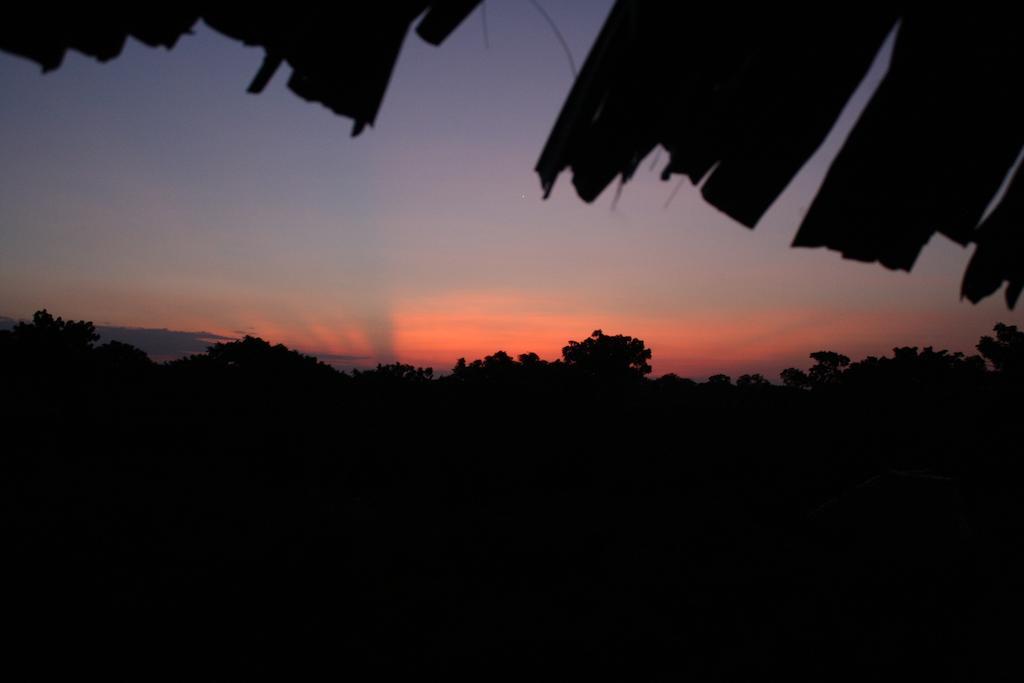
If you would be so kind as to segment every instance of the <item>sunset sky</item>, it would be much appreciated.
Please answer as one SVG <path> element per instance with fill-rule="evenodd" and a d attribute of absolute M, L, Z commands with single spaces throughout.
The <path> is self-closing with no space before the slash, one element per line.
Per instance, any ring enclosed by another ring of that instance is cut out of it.
<path fill-rule="evenodd" d="M 959 300 L 960 279 L 971 251 L 935 236 L 910 274 L 845 260 L 834 252 L 788 247 L 835 150 L 887 65 L 884 50 L 830 138 L 752 233 L 703 202 L 696 188 L 657 178 L 667 156 L 647 161 L 613 206 L 614 186 L 589 206 L 577 198 L 566 175 L 545 202 L 533 167 L 573 80 L 568 61 L 552 30 L 530 2 L 490 0 L 487 5 L 487 46 L 479 9 L 439 49 L 408 37 L 374 127 L 351 139 L 351 122 L 288 92 L 284 68 L 259 97 L 244 92 L 263 56 L 201 25 L 169 52 L 130 42 L 120 57 L 104 65 L 72 52 L 59 70 L 45 75 L 31 62 L 0 52 L 0 317 L 27 318 L 37 309 L 106 326 L 152 328 L 226 336 L 257 335 L 352 368 L 399 360 L 446 370 L 460 357 L 477 358 L 498 350 L 556 358 L 568 339 L 581 339 L 595 329 L 641 337 L 653 351 L 654 372 L 702 378 L 713 373 L 761 372 L 774 379 L 784 366 L 808 366 L 807 353 L 828 348 L 858 358 L 908 344 L 968 351 L 998 321 L 1021 324 L 998 294 L 975 306 Z M 544 1 L 580 65 L 612 3 L 608 0 Z"/>

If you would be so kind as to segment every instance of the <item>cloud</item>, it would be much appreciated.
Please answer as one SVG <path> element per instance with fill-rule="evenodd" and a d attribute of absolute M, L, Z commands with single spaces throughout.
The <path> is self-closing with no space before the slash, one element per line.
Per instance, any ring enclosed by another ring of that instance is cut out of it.
<path fill-rule="evenodd" d="M 99 343 L 114 341 L 130 344 L 145 351 L 155 361 L 171 360 L 193 354 L 204 353 L 208 347 L 216 343 L 233 341 L 237 338 L 204 331 L 180 331 L 163 328 L 145 328 L 110 326 L 97 326 L 96 330 L 100 337 Z"/>

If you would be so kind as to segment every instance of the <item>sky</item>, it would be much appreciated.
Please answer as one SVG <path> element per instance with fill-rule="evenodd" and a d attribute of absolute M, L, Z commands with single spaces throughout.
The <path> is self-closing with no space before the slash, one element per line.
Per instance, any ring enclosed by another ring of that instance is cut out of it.
<path fill-rule="evenodd" d="M 758 372 L 775 379 L 785 366 L 808 367 L 808 353 L 828 348 L 856 358 L 889 353 L 896 346 L 931 346 L 969 352 L 997 321 L 1021 325 L 998 293 L 975 306 L 959 298 L 960 281 L 971 251 L 936 235 L 910 274 L 852 261 L 824 249 L 794 249 L 788 246 L 834 154 L 887 67 L 885 47 L 830 136 L 753 232 L 703 202 L 696 187 L 658 178 L 667 156 L 655 152 L 613 204 L 614 185 L 591 205 L 577 198 L 566 173 L 544 201 L 533 167 L 574 79 L 562 46 L 536 7 L 519 0 L 488 0 L 486 41 L 479 9 L 438 48 L 408 36 L 374 126 L 352 139 L 350 121 L 288 92 L 284 67 L 260 96 L 244 92 L 262 60 L 262 50 L 243 46 L 200 24 L 170 52 L 129 41 L 122 55 L 104 65 L 71 51 L 60 68 L 44 75 L 33 62 L 0 52 L 0 316 L 22 320 L 41 308 L 66 318 L 92 320 L 110 337 L 136 343 L 160 360 L 195 351 L 198 342 L 252 334 L 323 358 L 343 368 L 399 361 L 449 370 L 457 358 L 532 351 L 553 360 L 569 339 L 583 339 L 596 329 L 639 337 L 653 350 L 653 371 L 693 377 Z M 563 35 L 577 65 L 581 64 L 611 5 L 611 0 L 548 0 L 542 4 Z"/>

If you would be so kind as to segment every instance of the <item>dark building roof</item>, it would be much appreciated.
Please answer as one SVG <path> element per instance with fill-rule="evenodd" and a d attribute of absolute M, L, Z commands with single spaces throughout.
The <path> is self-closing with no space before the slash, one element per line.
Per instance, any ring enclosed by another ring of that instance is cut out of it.
<path fill-rule="evenodd" d="M 618 176 L 627 181 L 641 160 L 659 144 L 670 154 L 663 176 L 682 173 L 698 184 L 706 201 L 752 228 L 825 138 L 893 27 L 899 26 L 890 68 L 838 155 L 796 235 L 795 246 L 826 246 L 851 258 L 908 270 L 935 231 L 976 250 L 964 276 L 962 294 L 975 303 L 1007 282 L 1006 301 L 1012 308 L 1024 287 L 1024 178 L 1017 172 L 996 210 L 981 219 L 1024 144 L 1024 104 L 1020 83 L 1024 53 L 1010 9 L 967 12 L 938 4 L 740 9 L 728 3 L 686 4 L 656 0 L 618 0 L 578 77 L 536 166 L 546 193 L 567 167 L 580 197 L 590 202 Z M 418 16 L 417 34 L 438 45 L 474 8 L 480 0 L 398 0 L 378 3 L 345 3 L 332 10 L 293 4 L 285 8 L 200 10 L 200 3 L 142 9 L 17 10 L 0 29 L 0 48 L 34 59 L 46 69 L 56 68 L 69 47 L 103 60 L 117 56 L 129 34 L 150 45 L 170 46 L 200 18 L 225 35 L 266 49 L 266 59 L 249 88 L 260 92 L 281 62 L 293 67 L 288 86 L 297 94 L 354 119 L 354 135 L 374 119 L 404 37 Z"/>

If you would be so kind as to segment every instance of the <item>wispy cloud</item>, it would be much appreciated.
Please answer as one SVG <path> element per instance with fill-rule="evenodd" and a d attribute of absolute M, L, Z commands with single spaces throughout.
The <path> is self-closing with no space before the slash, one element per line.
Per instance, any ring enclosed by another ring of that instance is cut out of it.
<path fill-rule="evenodd" d="M 114 340 L 133 345 L 143 350 L 155 361 L 164 361 L 205 352 L 208 347 L 216 343 L 232 341 L 236 338 L 204 331 L 181 331 L 162 328 L 144 328 L 109 326 L 96 326 L 101 343 Z"/>

